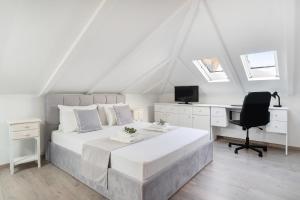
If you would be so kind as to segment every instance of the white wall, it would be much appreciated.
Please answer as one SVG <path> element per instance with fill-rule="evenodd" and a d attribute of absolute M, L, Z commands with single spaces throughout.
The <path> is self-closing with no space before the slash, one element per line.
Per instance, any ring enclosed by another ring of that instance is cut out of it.
<path fill-rule="evenodd" d="M 283 96 L 281 97 L 281 101 L 282 105 L 288 107 L 289 109 L 288 121 L 289 141 L 289 145 L 292 146 L 296 147 L 300 147 L 300 131 L 299 133 L 300 127 L 300 117 L 299 112 L 300 114 L 300 108 L 299 104 L 300 100 L 300 95 L 296 95 L 294 96 Z M 223 104 L 238 104 L 238 105 L 243 103 L 244 95 L 235 95 L 229 94 L 231 95 L 227 95 L 221 94 L 223 95 L 200 95 L 199 98 L 199 102 L 202 103 Z M 159 97 L 159 102 L 174 102 L 174 93 L 168 93 L 160 96 Z M 272 98 L 272 100 L 271 105 L 276 104 L 277 104 L 277 100 L 276 100 Z M 242 134 L 242 129 L 241 132 Z"/>
<path fill-rule="evenodd" d="M 44 120 L 44 104 L 43 98 L 30 95 L 0 95 L 0 165 L 4 164 L 9 162 L 9 140 L 7 120 L 19 119 L 36 117 Z M 16 143 L 16 147 L 15 150 L 16 154 L 21 155 L 27 154 L 33 151 L 33 141 L 25 141 L 21 143 Z M 43 145 L 43 142 L 40 143 Z"/>

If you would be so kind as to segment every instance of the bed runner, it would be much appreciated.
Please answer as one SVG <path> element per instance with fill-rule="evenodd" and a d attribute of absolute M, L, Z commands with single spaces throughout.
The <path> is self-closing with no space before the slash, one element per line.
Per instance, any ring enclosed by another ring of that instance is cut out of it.
<path fill-rule="evenodd" d="M 93 140 L 84 144 L 83 146 L 81 160 L 81 175 L 90 180 L 95 181 L 107 189 L 108 185 L 107 184 L 108 175 L 107 177 L 108 169 L 110 164 L 110 160 L 111 152 L 114 150 L 133 144 L 134 143 L 124 143 L 112 140 L 108 138 L 104 138 Z M 144 136 L 143 140 L 136 141 L 135 143 L 139 142 L 161 135 L 156 132 L 154 132 L 147 131 L 143 134 Z"/>

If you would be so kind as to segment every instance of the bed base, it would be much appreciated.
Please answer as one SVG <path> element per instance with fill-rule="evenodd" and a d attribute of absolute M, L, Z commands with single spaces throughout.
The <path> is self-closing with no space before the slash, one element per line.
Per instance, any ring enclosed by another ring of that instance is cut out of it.
<path fill-rule="evenodd" d="M 110 200 L 166 200 L 172 196 L 179 189 L 201 170 L 213 160 L 213 146 L 212 141 L 202 146 L 192 153 L 184 157 L 158 173 L 145 182 L 141 182 L 117 171 L 113 169 L 109 168 L 108 173 L 108 189 L 102 187 L 94 181 L 88 180 L 80 174 L 80 170 L 81 156 L 61 146 L 51 143 L 48 146 L 48 160 L 56 166 L 74 177 Z"/>

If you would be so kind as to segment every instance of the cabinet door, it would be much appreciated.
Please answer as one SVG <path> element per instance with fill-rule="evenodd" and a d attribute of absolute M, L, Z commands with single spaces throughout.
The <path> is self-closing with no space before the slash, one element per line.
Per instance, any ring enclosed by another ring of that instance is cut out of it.
<path fill-rule="evenodd" d="M 162 120 L 163 115 L 162 117 L 163 113 L 161 112 L 155 112 L 154 114 L 156 115 L 154 117 L 156 122 L 160 121 L 161 118 Z"/>
<path fill-rule="evenodd" d="M 200 129 L 202 129 L 210 131 L 210 121 L 209 116 L 203 116 L 193 115 L 192 120 L 192 122 L 193 128 Z"/>
<path fill-rule="evenodd" d="M 171 125 L 178 126 L 178 114 L 172 113 L 168 113 L 167 112 L 165 121 Z"/>
<path fill-rule="evenodd" d="M 179 124 L 178 124 L 179 126 L 192 128 L 193 126 L 192 116 L 188 114 L 181 114 L 179 117 Z"/>

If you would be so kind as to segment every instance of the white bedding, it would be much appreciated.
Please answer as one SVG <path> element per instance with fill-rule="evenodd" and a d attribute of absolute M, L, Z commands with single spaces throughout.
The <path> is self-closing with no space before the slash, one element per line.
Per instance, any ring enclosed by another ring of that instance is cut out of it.
<path fill-rule="evenodd" d="M 200 146 L 209 142 L 209 135 L 207 131 L 195 129 L 178 127 L 168 132 L 152 138 L 115 150 L 111 152 L 111 167 L 116 170 L 125 174 L 142 182 L 146 181 L 149 178 L 186 155 L 190 153 Z M 85 142 L 104 137 L 108 137 L 118 132 L 123 129 L 123 126 L 104 126 L 103 130 L 79 134 L 75 132 L 67 133 L 63 133 L 55 130 L 52 134 L 52 142 L 81 155 L 82 147 Z M 150 125 L 149 123 L 136 122 L 126 126 L 134 127 L 139 129 L 144 128 Z"/>

